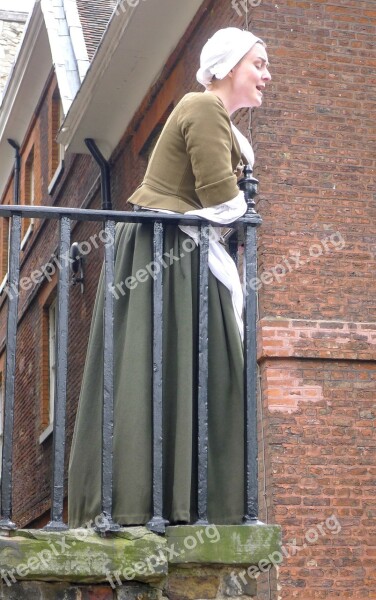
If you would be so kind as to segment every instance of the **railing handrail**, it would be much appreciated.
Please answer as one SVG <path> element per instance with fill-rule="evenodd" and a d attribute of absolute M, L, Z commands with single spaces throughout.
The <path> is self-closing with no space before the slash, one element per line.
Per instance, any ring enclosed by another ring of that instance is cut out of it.
<path fill-rule="evenodd" d="M 122 211 L 72 208 L 51 206 L 36 205 L 0 205 L 0 217 L 11 217 L 14 215 L 20 215 L 29 218 L 52 219 L 59 219 L 66 216 L 72 220 L 85 221 L 103 221 L 110 220 L 118 222 L 133 222 L 135 223 L 148 221 L 152 223 L 156 220 L 167 223 L 174 222 L 178 224 L 191 225 L 202 225 L 203 221 L 201 217 L 193 215 L 187 215 L 176 213 L 166 213 L 152 210 Z M 248 213 L 227 226 L 232 226 L 236 223 L 257 226 L 261 223 L 261 217 L 256 213 Z M 223 227 L 223 225 L 210 221 L 210 224 L 215 227 Z"/>

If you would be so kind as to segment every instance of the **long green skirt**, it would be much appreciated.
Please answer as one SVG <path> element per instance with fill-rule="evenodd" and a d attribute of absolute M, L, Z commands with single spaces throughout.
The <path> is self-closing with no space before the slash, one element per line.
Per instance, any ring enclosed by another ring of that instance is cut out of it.
<path fill-rule="evenodd" d="M 122 525 L 144 524 L 151 518 L 152 488 L 152 290 L 153 278 L 145 275 L 145 269 L 152 261 L 152 227 L 146 224 L 124 224 L 117 227 L 115 251 L 114 328 L 114 460 L 113 519 Z M 163 268 L 164 286 L 164 371 L 163 375 L 164 515 L 170 522 L 193 522 L 197 515 L 197 426 L 198 250 L 192 248 L 192 242 L 178 227 L 170 225 L 165 228 Z M 244 419 L 243 352 L 229 291 L 209 272 L 209 340 L 208 401 L 209 409 L 208 472 L 208 516 L 210 522 L 221 524 L 240 523 L 244 509 Z M 102 272 L 95 304 L 70 459 L 69 474 L 69 525 L 77 527 L 101 514 L 101 453 L 103 385 L 103 276 Z M 138 273 L 138 279 L 126 280 Z"/>

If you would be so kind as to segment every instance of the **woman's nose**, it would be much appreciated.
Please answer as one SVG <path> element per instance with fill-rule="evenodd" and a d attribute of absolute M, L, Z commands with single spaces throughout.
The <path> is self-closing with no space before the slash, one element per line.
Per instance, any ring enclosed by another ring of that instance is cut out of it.
<path fill-rule="evenodd" d="M 270 81 L 272 79 L 271 76 L 271 75 L 268 69 L 265 69 L 263 76 L 263 80 Z"/>

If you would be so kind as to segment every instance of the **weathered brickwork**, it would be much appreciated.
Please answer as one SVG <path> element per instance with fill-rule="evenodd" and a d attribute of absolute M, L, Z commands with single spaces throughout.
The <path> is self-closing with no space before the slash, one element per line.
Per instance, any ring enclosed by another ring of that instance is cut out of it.
<path fill-rule="evenodd" d="M 267 40 L 273 80 L 261 111 L 254 111 L 253 136 L 257 159 L 256 174 L 260 180 L 259 210 L 264 220 L 259 232 L 259 278 L 248 285 L 259 292 L 259 354 L 263 425 L 259 433 L 266 449 L 260 462 L 261 504 L 261 515 L 283 526 L 285 554 L 279 580 L 281 598 L 292 599 L 376 598 L 376 583 L 373 571 L 375 548 L 375 363 L 375 259 L 374 184 L 375 154 L 370 152 L 375 128 L 371 114 L 374 109 L 375 87 L 366 83 L 373 65 L 369 50 L 374 33 L 375 3 L 345 0 L 329 2 L 291 1 L 277 4 L 264 2 L 251 12 L 252 26 Z M 296 549 L 288 545 L 295 541 Z"/>
<path fill-rule="evenodd" d="M 258 232 L 258 279 L 247 282 L 247 291 L 259 293 L 258 351 L 260 374 L 259 434 L 260 444 L 260 518 L 282 525 L 284 534 L 283 564 L 279 570 L 279 592 L 274 572 L 259 579 L 259 597 L 275 598 L 304 600 L 365 599 L 376 598 L 374 563 L 376 554 L 375 381 L 376 310 L 374 277 L 376 252 L 374 121 L 375 83 L 371 76 L 376 14 L 374 0 L 288 0 L 278 3 L 263 0 L 256 8 L 248 1 L 250 29 L 267 41 L 272 77 L 262 109 L 252 112 L 242 111 L 234 118 L 245 134 L 250 126 L 256 155 L 255 174 L 260 181 L 257 207 L 264 221 Z M 39 444 L 41 429 L 40 397 L 42 345 L 39 338 L 44 305 L 55 284 L 51 281 L 47 290 L 45 285 L 22 292 L 20 299 L 20 326 L 17 381 L 16 434 L 14 516 L 20 526 L 46 522 L 50 491 L 51 437 Z M 246 18 L 241 3 L 234 9 L 230 1 L 206 2 L 131 122 L 111 160 L 113 208 L 125 209 L 127 199 L 140 181 L 147 162 L 145 148 L 167 112 L 187 90 L 200 90 L 195 78 L 199 50 L 208 37 L 220 26 L 245 26 Z M 40 204 L 100 208 L 99 169 L 90 156 L 66 156 L 64 175 L 49 197 L 49 111 L 46 100 L 39 106 L 34 126 L 21 150 L 24 160 L 30 138 L 40 132 Z M 84 294 L 78 286 L 71 287 L 67 411 L 67 446 L 69 452 L 102 251 L 94 246 L 85 258 Z M 23 277 L 48 261 L 58 245 L 55 225 L 39 225 L 22 257 Z M 100 224 L 84 223 L 73 226 L 72 241 L 88 241 L 100 231 Z M 45 97 L 50 97 L 55 81 L 51 81 Z M 1 344 L 6 328 L 1 318 Z M 5 303 L 4 295 L 0 300 L 0 311 Z M 10 187 L 5 201 L 11 201 Z"/>
<path fill-rule="evenodd" d="M 316 360 L 267 359 L 262 363 L 261 374 L 264 404 L 264 436 L 268 454 L 266 469 L 267 479 L 272 483 L 267 494 L 267 513 L 272 522 L 283 523 L 285 556 L 280 575 L 283 598 L 373 598 L 375 590 L 374 569 L 375 541 L 375 413 L 374 394 L 376 379 L 376 362 L 334 361 L 321 362 L 319 369 Z"/>
<path fill-rule="evenodd" d="M 376 323 L 368 322 L 321 321 L 280 318 L 276 319 L 262 318 L 258 324 L 258 355 L 259 359 L 274 357 L 283 357 L 356 360 L 374 360 L 376 352 Z"/>

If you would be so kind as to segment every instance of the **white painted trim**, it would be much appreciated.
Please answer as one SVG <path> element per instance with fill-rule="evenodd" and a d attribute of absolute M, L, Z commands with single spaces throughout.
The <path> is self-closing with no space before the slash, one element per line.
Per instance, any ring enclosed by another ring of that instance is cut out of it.
<path fill-rule="evenodd" d="M 53 423 L 50 423 L 44 430 L 40 436 L 39 437 L 39 444 L 42 444 L 53 432 L 54 426 L 53 428 Z"/>
<path fill-rule="evenodd" d="M 59 181 L 64 171 L 64 160 L 61 160 L 48 186 L 48 193 L 50 196 L 53 192 L 55 187 Z"/>
<path fill-rule="evenodd" d="M 31 221 L 25 234 L 21 242 L 20 246 L 20 250 L 23 251 L 28 241 L 32 234 L 34 227 L 34 219 L 31 219 Z"/>
<path fill-rule="evenodd" d="M 7 272 L 4 277 L 1 283 L 0 284 L 0 296 L 2 295 L 5 288 L 8 282 L 8 280 L 9 272 Z"/>

